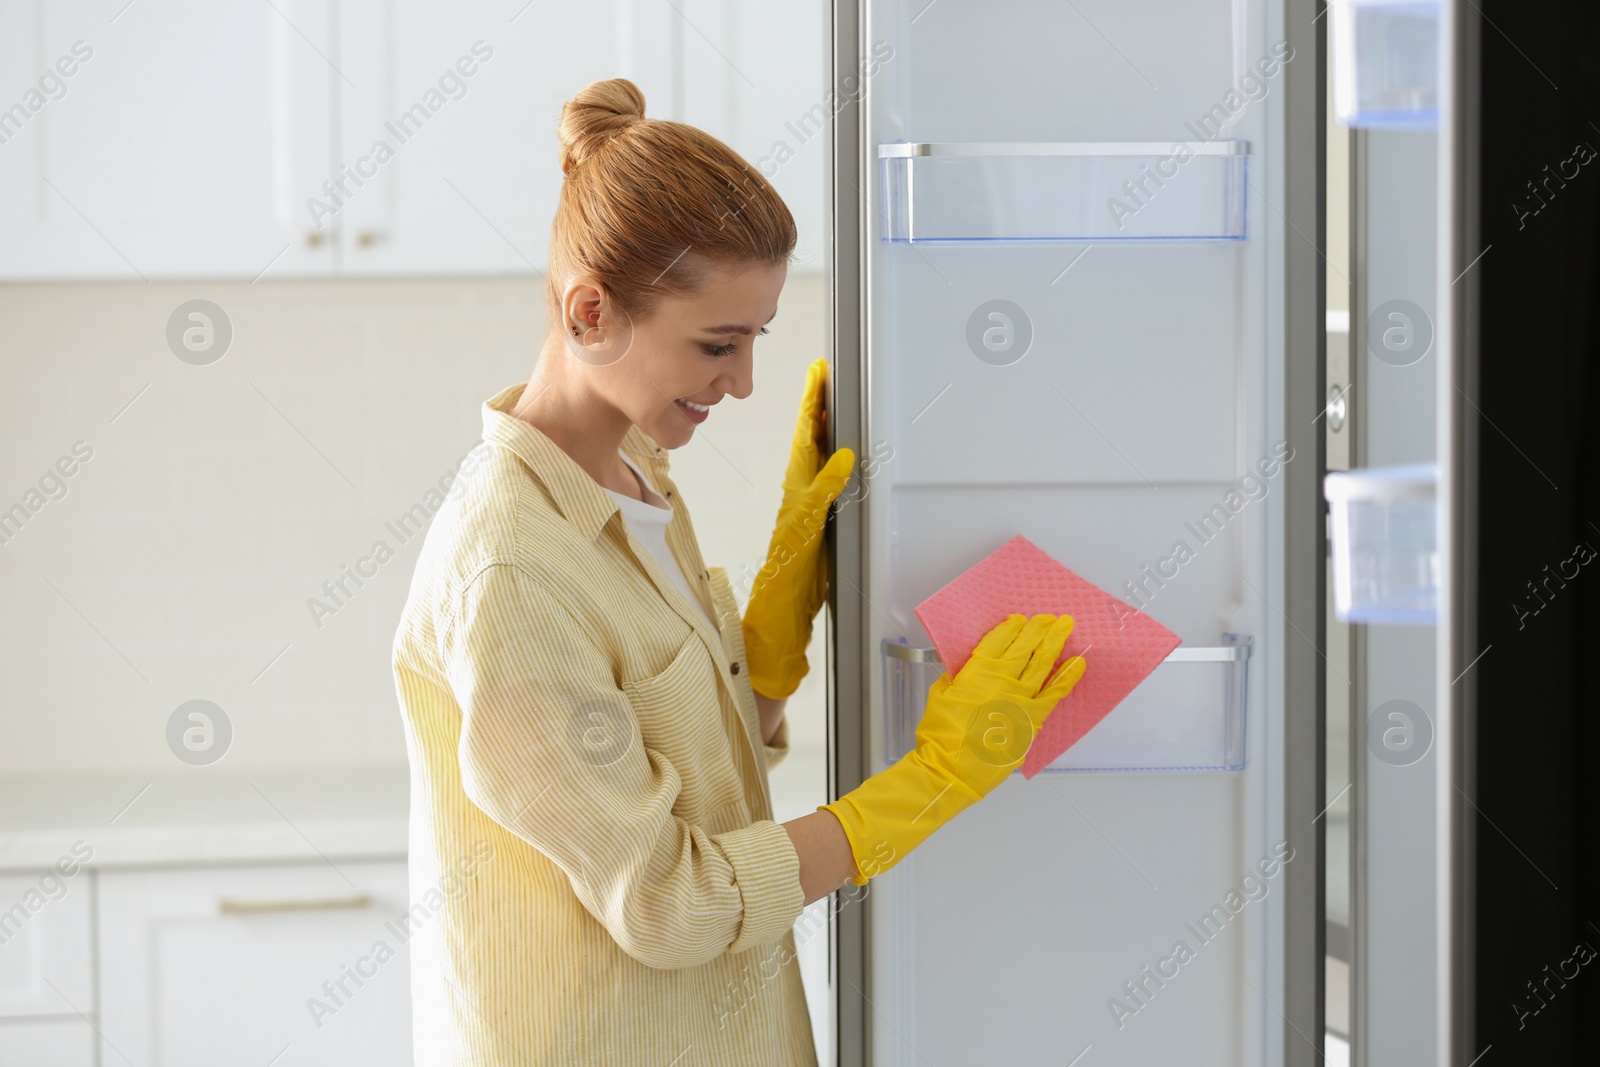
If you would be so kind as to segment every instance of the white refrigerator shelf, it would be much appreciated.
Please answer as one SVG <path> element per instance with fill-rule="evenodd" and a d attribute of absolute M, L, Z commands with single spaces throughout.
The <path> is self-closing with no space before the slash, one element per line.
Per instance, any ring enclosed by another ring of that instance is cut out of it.
<path fill-rule="evenodd" d="M 1044 770 L 1048 772 L 1231 771 L 1244 768 L 1248 667 L 1254 641 L 1250 635 L 1224 634 L 1222 646 L 1180 646 L 1095 727 Z M 884 763 L 891 764 L 909 752 L 926 705 L 929 688 L 946 670 L 935 649 L 914 646 L 902 637 L 881 640 L 884 687 Z"/>

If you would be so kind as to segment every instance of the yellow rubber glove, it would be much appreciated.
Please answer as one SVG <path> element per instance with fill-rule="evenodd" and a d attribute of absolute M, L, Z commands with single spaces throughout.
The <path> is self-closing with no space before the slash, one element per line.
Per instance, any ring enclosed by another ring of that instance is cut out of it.
<path fill-rule="evenodd" d="M 852 449 L 839 448 L 823 466 L 819 458 L 825 441 L 826 419 L 824 391 L 828 367 L 826 357 L 820 357 L 810 365 L 783 486 L 783 496 L 765 564 L 753 583 L 742 623 L 751 684 L 757 693 L 774 698 L 791 696 L 808 670 L 806 652 L 814 619 L 826 600 L 829 580 L 822 552 L 822 535 L 830 507 L 848 481 L 855 459 Z"/>
<path fill-rule="evenodd" d="M 858 886 L 894 865 L 941 826 L 994 789 L 1022 762 L 1045 719 L 1082 677 L 1086 665 L 1079 655 L 1066 660 L 1047 683 L 1045 677 L 1071 633 L 1072 616 L 1012 614 L 982 639 L 953 681 L 947 671 L 931 686 L 923 718 L 916 732 L 916 746 L 897 762 L 832 803 L 819 806 L 833 812 L 843 826 L 859 872 L 851 881 Z"/>

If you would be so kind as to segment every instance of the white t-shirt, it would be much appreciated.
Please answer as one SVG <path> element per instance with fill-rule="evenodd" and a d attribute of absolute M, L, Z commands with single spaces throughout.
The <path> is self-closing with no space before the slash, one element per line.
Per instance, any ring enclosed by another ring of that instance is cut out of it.
<path fill-rule="evenodd" d="M 687 601 L 696 608 L 714 632 L 719 629 L 704 608 L 666 541 L 665 530 L 675 512 L 671 505 L 658 507 L 609 489 L 604 489 L 619 505 L 628 529 L 655 557 L 664 571 L 683 593 Z M 660 492 L 626 454 L 619 450 L 619 454 L 625 463 L 638 474 L 640 482 L 647 485 L 655 496 L 660 497 Z"/>

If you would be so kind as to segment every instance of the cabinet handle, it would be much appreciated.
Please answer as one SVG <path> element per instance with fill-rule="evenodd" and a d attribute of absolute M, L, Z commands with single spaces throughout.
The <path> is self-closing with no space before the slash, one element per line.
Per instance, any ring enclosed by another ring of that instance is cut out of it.
<path fill-rule="evenodd" d="M 309 899 L 291 899 L 256 901 L 241 901 L 219 897 L 218 908 L 220 914 L 253 914 L 278 912 L 365 908 L 371 906 L 373 899 L 369 894 L 362 893 L 350 897 Z"/>
<path fill-rule="evenodd" d="M 325 241 L 325 234 L 319 230 L 311 230 L 306 232 L 306 243 L 309 248 L 319 248 Z"/>

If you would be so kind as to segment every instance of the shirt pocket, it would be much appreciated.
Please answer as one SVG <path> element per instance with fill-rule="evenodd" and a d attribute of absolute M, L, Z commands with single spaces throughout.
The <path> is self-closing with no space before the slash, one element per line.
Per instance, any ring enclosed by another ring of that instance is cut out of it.
<path fill-rule="evenodd" d="M 738 769 L 737 736 L 730 733 L 731 716 L 712 656 L 697 633 L 691 632 L 666 668 L 653 676 L 620 686 L 634 711 L 644 745 L 669 761 L 679 775 L 679 793 L 673 805 L 674 814 L 706 829 L 710 820 L 721 822 L 741 818 L 745 821 L 707 832 L 718 832 L 748 824 L 749 814 Z"/>

